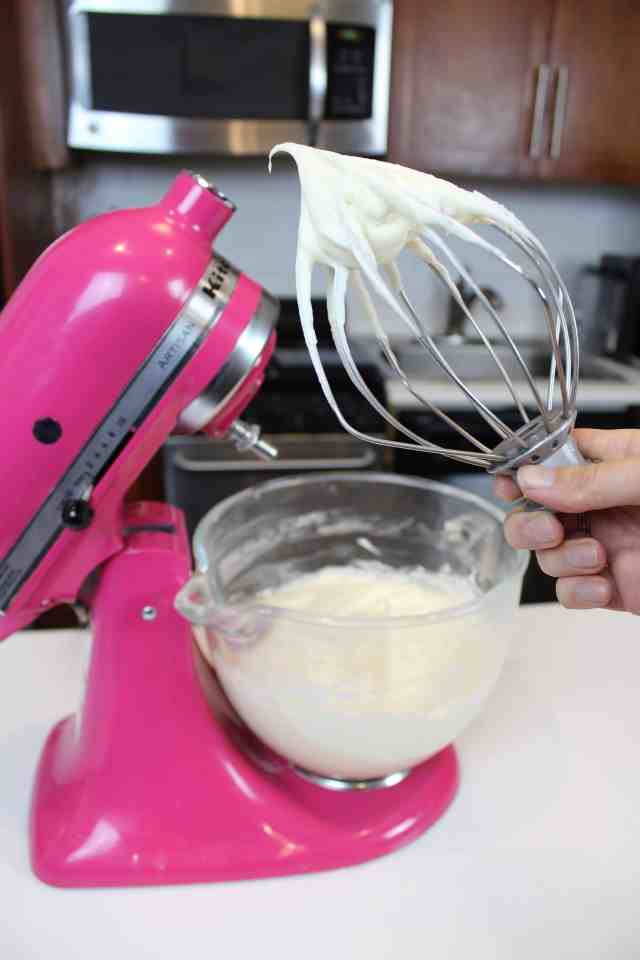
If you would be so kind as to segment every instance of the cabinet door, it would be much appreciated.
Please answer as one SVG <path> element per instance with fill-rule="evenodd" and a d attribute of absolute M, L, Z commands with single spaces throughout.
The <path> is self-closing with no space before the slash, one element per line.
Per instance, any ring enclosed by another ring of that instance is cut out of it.
<path fill-rule="evenodd" d="M 57 78 L 53 75 L 48 79 L 52 61 L 45 61 L 44 49 L 52 41 L 48 31 L 55 6 L 42 0 L 10 0 L 2 5 L 2 26 L 0 30 L 0 295 L 7 298 L 36 258 L 54 237 L 52 178 L 45 169 L 64 161 L 65 149 L 56 149 L 59 138 L 54 135 L 54 119 L 46 120 L 51 92 L 57 88 Z"/>
<path fill-rule="evenodd" d="M 558 0 L 549 61 L 555 71 L 549 103 L 549 128 L 548 151 L 541 165 L 542 174 L 548 179 L 564 179 L 618 183 L 640 183 L 640 69 L 638 55 L 640 36 L 640 3 L 636 0 L 618 0 L 613 4 L 600 0 Z"/>
<path fill-rule="evenodd" d="M 534 123 L 540 64 L 546 64 L 553 18 L 552 0 L 495 0 L 490 4 L 479 4 L 474 0 L 396 0 L 394 7 L 394 42 L 392 91 L 390 121 L 390 159 L 422 170 L 466 175 L 527 176 L 536 174 L 539 160 L 530 154 Z M 544 101 L 538 96 L 538 120 L 544 121 Z"/>

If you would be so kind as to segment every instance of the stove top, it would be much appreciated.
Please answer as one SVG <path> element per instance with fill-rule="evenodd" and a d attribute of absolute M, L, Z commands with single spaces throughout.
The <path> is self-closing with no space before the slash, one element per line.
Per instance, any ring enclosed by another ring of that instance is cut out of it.
<path fill-rule="evenodd" d="M 246 411 L 245 419 L 259 423 L 265 433 L 328 433 L 341 429 L 321 390 L 304 342 L 295 299 L 281 300 L 281 312 L 278 322 L 278 341 L 273 357 L 267 368 L 263 387 Z M 346 419 L 356 428 L 365 432 L 381 433 L 383 421 L 370 407 L 350 381 L 343 367 L 333 343 L 327 316 L 325 300 L 312 301 L 319 350 L 329 382 Z M 377 352 L 369 341 L 353 342 L 352 351 L 362 376 L 378 400 L 385 402 L 384 381 L 377 360 Z"/>

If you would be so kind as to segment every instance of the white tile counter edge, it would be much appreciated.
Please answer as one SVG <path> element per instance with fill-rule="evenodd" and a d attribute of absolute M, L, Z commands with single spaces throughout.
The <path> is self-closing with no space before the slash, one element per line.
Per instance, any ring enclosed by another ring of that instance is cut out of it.
<path fill-rule="evenodd" d="M 276 880 L 166 888 L 79 891 L 50 889 L 31 876 L 27 858 L 27 812 L 31 780 L 41 745 L 50 726 L 78 702 L 87 638 L 76 631 L 26 632 L 0 644 L 0 957 L 4 960 L 121 960 L 277 956 L 279 960 L 415 958 L 493 960 L 577 958 L 584 960 L 630 960 L 640 955 L 640 620 L 619 613 L 568 613 L 555 605 L 521 608 L 515 617 L 512 651 L 491 701 L 458 743 L 462 769 L 461 791 L 444 818 L 416 843 L 384 859 L 342 871 Z"/>

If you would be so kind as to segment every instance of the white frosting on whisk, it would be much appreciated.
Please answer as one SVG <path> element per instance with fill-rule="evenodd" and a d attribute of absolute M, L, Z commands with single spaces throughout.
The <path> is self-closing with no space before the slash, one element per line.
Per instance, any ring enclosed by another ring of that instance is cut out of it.
<path fill-rule="evenodd" d="M 476 191 L 468 191 L 445 180 L 396 164 L 364 158 L 349 156 L 292 143 L 283 143 L 272 148 L 269 159 L 270 170 L 273 156 L 281 151 L 290 154 L 297 164 L 301 187 L 301 207 L 299 247 L 314 262 L 366 271 L 372 255 L 378 265 L 391 264 L 408 243 L 417 238 L 430 226 L 437 227 L 498 253 L 497 249 L 464 227 L 481 219 L 490 218 L 519 235 L 534 239 L 529 230 L 504 206 Z"/>
<path fill-rule="evenodd" d="M 290 153 L 297 165 L 302 192 L 296 263 L 297 298 L 304 337 L 324 394 L 343 426 L 347 426 L 333 396 L 318 353 L 311 303 L 311 276 L 314 264 L 324 265 L 333 273 L 326 301 L 334 341 L 345 366 L 354 370 L 345 330 L 346 317 L 345 302 L 350 275 L 354 280 L 375 333 L 384 345 L 389 342 L 363 278 L 416 338 L 426 335 L 402 298 L 404 292 L 396 261 L 402 250 L 408 248 L 439 274 L 456 300 L 460 301 L 460 293 L 431 245 L 438 249 L 438 238 L 433 235 L 434 230 L 450 234 L 483 248 L 504 262 L 505 253 L 473 231 L 472 224 L 490 221 L 541 251 L 540 242 L 508 209 L 477 191 L 468 191 L 442 179 L 392 163 L 349 156 L 292 143 L 275 145 L 269 156 L 269 170 L 275 153 Z"/>

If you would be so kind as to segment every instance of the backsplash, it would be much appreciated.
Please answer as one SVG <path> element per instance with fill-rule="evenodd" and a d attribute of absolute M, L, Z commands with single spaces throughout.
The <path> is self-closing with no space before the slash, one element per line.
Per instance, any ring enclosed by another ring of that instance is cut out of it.
<path fill-rule="evenodd" d="M 267 172 L 266 160 L 247 159 L 175 158 L 106 157 L 87 153 L 80 156 L 74 168 L 58 176 L 56 198 L 59 231 L 67 229 L 78 221 L 116 207 L 142 205 L 157 201 L 179 168 L 197 169 L 237 203 L 239 209 L 225 230 L 218 245 L 219 251 L 278 296 L 294 295 L 294 264 L 300 191 L 293 162 L 285 156 L 275 157 L 272 175 Z M 580 306 L 579 271 L 583 264 L 597 262 L 602 252 L 640 254 L 640 190 L 611 187 L 515 184 L 503 181 L 457 181 L 461 186 L 483 191 L 512 209 L 544 243 Z M 504 300 L 503 315 L 511 330 L 519 337 L 541 335 L 540 315 L 536 299 L 521 281 L 485 255 L 466 246 L 455 248 L 481 285 L 494 287 Z M 442 329 L 446 321 L 447 292 L 433 275 L 410 257 L 401 263 L 411 300 L 434 332 Z M 356 333 L 367 333 L 367 322 L 357 302 L 349 301 L 350 328 Z M 318 267 L 314 276 L 314 295 L 322 295 L 324 288 L 323 271 Z M 400 335 L 403 327 L 392 320 L 394 330 Z"/>

